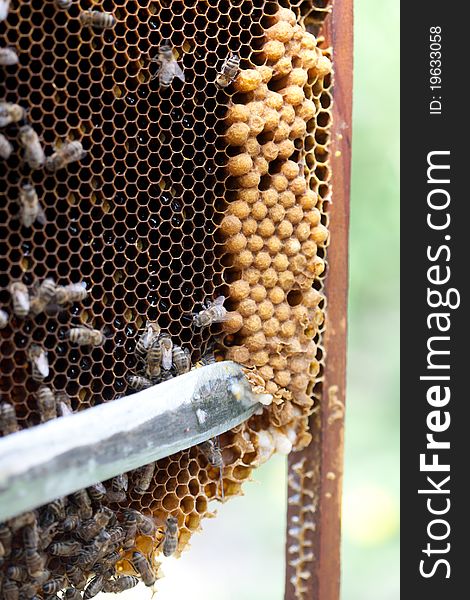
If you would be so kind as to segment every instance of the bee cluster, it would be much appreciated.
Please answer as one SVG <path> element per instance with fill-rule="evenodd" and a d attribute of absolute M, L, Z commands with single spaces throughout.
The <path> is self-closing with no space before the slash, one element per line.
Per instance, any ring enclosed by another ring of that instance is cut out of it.
<path fill-rule="evenodd" d="M 145 328 L 138 339 L 135 348 L 135 356 L 140 368 L 136 374 L 128 376 L 129 387 L 137 391 L 149 388 L 153 385 L 188 372 L 192 367 L 190 351 L 174 343 L 167 332 L 162 332 L 157 322 L 147 321 Z M 233 316 L 223 305 L 225 299 L 222 295 L 212 301 L 207 301 L 203 304 L 204 308 L 200 312 L 194 313 L 192 317 L 193 325 L 198 328 L 208 327 L 216 323 L 224 323 L 234 318 L 237 320 L 238 315 Z M 212 352 L 206 352 L 201 358 L 200 362 L 201 366 L 215 362 L 215 358 Z"/>
<path fill-rule="evenodd" d="M 303 431 L 290 425 L 311 410 L 310 391 L 322 360 L 305 362 L 317 350 L 306 342 L 300 350 L 294 338 L 313 313 L 320 331 L 323 299 L 319 290 L 289 288 L 294 272 L 290 261 L 298 246 L 308 261 L 317 248 L 316 269 L 321 269 L 326 241 L 322 203 L 329 196 L 328 134 L 331 106 L 329 73 L 313 81 L 313 67 L 302 66 L 294 56 L 303 21 L 315 28 L 328 10 L 328 2 L 281 2 L 295 12 L 287 15 L 276 1 L 149 2 L 145 0 L 60 0 L 0 1 L 0 146 L 7 191 L 1 201 L 0 245 L 9 262 L 3 274 L 11 283 L 0 289 L 0 351 L 2 355 L 0 414 L 0 433 L 4 435 L 114 399 L 215 360 L 211 349 L 216 343 L 218 356 L 242 362 L 255 389 L 276 391 L 275 403 L 249 422 L 213 440 L 71 495 L 0 526 L 0 590 L 6 600 L 91 597 L 99 591 L 118 592 L 134 585 L 138 578 L 151 586 L 157 577 L 159 556 L 179 555 L 210 512 L 209 502 L 239 495 L 254 469 L 276 450 L 287 453 Z M 277 93 L 283 98 L 280 123 L 272 113 Z M 315 230 L 316 239 L 302 239 L 306 219 Z M 303 407 L 286 399 L 289 392 L 306 402 Z M 310 191 L 299 193 L 303 175 Z M 299 71 L 309 70 L 305 85 Z M 313 343 L 321 350 L 317 333 Z"/>
<path fill-rule="evenodd" d="M 173 342 L 169 334 L 162 332 L 157 323 L 148 321 L 144 331 L 138 339 L 135 350 L 136 359 L 141 363 L 142 367 L 137 374 L 128 377 L 129 386 L 135 390 L 140 390 L 145 389 L 155 384 L 169 379 L 177 375 L 183 374 L 189 371 L 191 367 L 191 358 L 190 353 L 187 349 L 183 349 Z"/>
<path fill-rule="evenodd" d="M 75 600 L 79 598 L 90 599 L 100 592 L 119 592 L 134 587 L 139 581 L 138 575 L 147 586 L 153 585 L 157 578 L 157 571 L 145 554 L 136 550 L 131 553 L 130 564 L 137 575 L 121 574 L 116 573 L 116 566 L 126 552 L 134 548 L 137 536 L 155 538 L 158 529 L 154 519 L 136 510 L 129 509 L 118 512 L 102 504 L 108 499 L 116 498 L 117 491 L 127 486 L 121 476 L 117 482 L 113 478 L 107 487 L 100 483 L 66 497 L 58 499 L 35 511 L 31 511 L 0 525 L 0 565 L 2 569 L 0 580 L 3 599 L 8 600 L 46 598 L 52 600 L 58 598 L 57 593 L 63 591 L 63 597 Z M 171 556 L 176 550 L 178 538 L 177 519 L 170 516 L 159 528 L 164 556 Z"/>

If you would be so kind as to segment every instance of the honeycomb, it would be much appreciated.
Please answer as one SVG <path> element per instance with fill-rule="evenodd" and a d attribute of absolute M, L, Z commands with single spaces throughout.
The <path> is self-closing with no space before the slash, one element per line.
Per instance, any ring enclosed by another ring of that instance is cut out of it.
<path fill-rule="evenodd" d="M 322 25 L 325 19 L 332 11 L 332 0 L 300 0 L 286 1 L 282 0 L 279 2 L 279 6 L 288 8 L 292 10 L 296 16 L 298 22 L 305 27 L 308 31 L 316 36 L 322 33 L 321 32 Z"/>
<path fill-rule="evenodd" d="M 323 181 L 317 176 L 327 155 L 316 143 L 313 133 L 320 131 L 323 117 L 322 104 L 330 105 L 329 91 L 324 89 L 324 79 L 331 74 L 331 62 L 317 46 L 316 38 L 297 23 L 293 11 L 282 9 L 273 16 L 273 23 L 265 32 L 266 41 L 255 59 L 262 65 L 241 71 L 235 83 L 237 97 L 229 105 L 225 138 L 229 148 L 236 152 L 228 158 L 227 172 L 238 188 L 219 229 L 227 239 L 225 249 L 233 264 L 229 269 L 233 281 L 229 285 L 229 297 L 243 320 L 243 325 L 225 356 L 253 369 L 252 377 L 261 388 L 274 395 L 275 400 L 269 409 L 271 424 L 277 428 L 293 429 L 296 435 L 293 441 L 298 449 L 306 446 L 311 438 L 307 430 L 307 419 L 313 407 L 312 386 L 321 364 L 315 358 L 317 345 L 314 341 L 324 320 L 323 295 L 312 286 L 325 270 L 324 251 L 328 241 L 328 228 L 321 222 L 323 198 L 318 193 Z M 307 151 L 307 144 L 312 144 L 314 152 Z"/>
<path fill-rule="evenodd" d="M 119 0 L 52 2 L 12 0 L 7 20 L 0 22 L 0 46 L 15 49 L 19 64 L 1 66 L 0 101 L 19 104 L 26 109 L 26 118 L 1 129 L 14 150 L 1 164 L 6 193 L 1 197 L 1 255 L 5 256 L 0 304 L 9 317 L 1 334 L 1 401 L 13 405 L 19 429 L 33 426 L 45 419 L 36 396 L 41 383 L 33 378 L 29 358 L 31 345 L 45 350 L 50 371 L 43 384 L 70 401 L 70 410 L 81 410 L 131 393 L 126 378 L 137 370 L 135 347 L 147 319 L 153 320 L 180 346 L 190 351 L 194 365 L 218 340 L 218 356 L 241 362 L 255 388 L 275 393 L 274 404 L 245 424 L 219 437 L 224 464 L 223 477 L 198 447 L 158 461 L 148 490 L 137 493 L 140 471 L 130 473 L 125 499 L 110 500 L 91 493 L 63 500 L 62 509 L 49 505 L 16 522 L 0 525 L 0 585 L 5 599 L 45 597 L 69 585 L 82 590 L 85 584 L 70 573 L 77 561 L 52 554 L 50 545 L 39 548 L 46 575 L 35 579 L 26 568 L 24 529 L 39 524 L 43 542 L 87 544 L 73 531 L 64 531 L 62 513 L 85 521 L 109 507 L 113 514 L 107 529 L 118 541 L 106 541 L 110 567 L 118 574 L 137 574 L 132 557 L 137 547 L 158 571 L 167 516 L 178 518 L 178 555 L 205 518 L 213 515 L 208 502 L 238 495 L 254 469 L 276 451 L 285 453 L 309 443 L 306 420 L 312 409 L 315 381 L 321 381 L 323 355 L 320 339 L 325 301 L 321 293 L 328 236 L 326 206 L 330 196 L 328 150 L 331 115 L 331 63 L 307 28 L 316 34 L 329 6 L 325 0 L 289 2 L 235 0 L 179 1 Z M 83 283 L 89 293 L 83 300 L 23 317 L 14 316 L 9 284 L 21 281 L 32 294 L 48 277 L 60 286 Z M 27 123 L 34 128 L 48 156 L 67 142 L 80 141 L 87 156 L 55 172 L 31 168 L 24 162 L 18 129 Z M 192 326 L 190 315 L 219 294 L 227 295 L 232 321 L 199 329 Z M 152 62 L 161 43 L 168 42 L 185 75 L 185 82 L 175 79 L 167 90 L 161 87 Z M 129 507 L 153 518 L 157 528 L 150 536 L 140 533 L 128 544 L 118 540 Z M 46 218 L 25 228 L 20 219 L 19 190 L 28 183 L 34 186 Z M 220 90 L 214 83 L 221 64 L 230 52 L 239 53 L 242 70 L 232 85 Z M 66 337 L 70 328 L 84 324 L 104 333 L 103 346 L 73 346 Z M 103 30 L 81 25 L 80 12 L 92 9 L 114 14 L 114 27 Z M 81 564 L 85 579 L 99 574 L 101 560 L 95 565 Z M 92 579 L 83 595 L 88 598 L 99 585 Z M 54 529 L 50 514 L 62 523 Z M 8 434 L 3 414 L 0 426 Z"/>

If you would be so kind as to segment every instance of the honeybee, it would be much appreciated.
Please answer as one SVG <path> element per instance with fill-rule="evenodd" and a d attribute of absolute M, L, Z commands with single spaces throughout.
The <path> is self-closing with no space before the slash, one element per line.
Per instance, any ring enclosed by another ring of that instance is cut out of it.
<path fill-rule="evenodd" d="M 96 561 L 98 557 L 99 548 L 95 542 L 94 543 L 82 548 L 78 556 L 77 560 L 77 564 L 83 571 L 87 571 Z"/>
<path fill-rule="evenodd" d="M 81 12 L 79 18 L 82 25 L 86 26 L 90 26 L 99 29 L 109 29 L 113 27 L 115 23 L 115 19 L 111 13 L 107 12 L 103 12 L 88 10 Z"/>
<path fill-rule="evenodd" d="M 127 378 L 130 387 L 137 391 L 141 391 L 142 390 L 147 389 L 153 385 L 151 380 L 142 376 L 132 375 Z"/>
<path fill-rule="evenodd" d="M 48 548 L 48 551 L 52 554 L 58 556 L 75 556 L 82 548 L 81 544 L 77 541 L 73 540 L 57 542 L 51 544 Z"/>
<path fill-rule="evenodd" d="M 58 524 L 54 522 L 51 525 L 41 528 L 41 533 L 40 537 L 39 546 L 41 550 L 47 548 L 52 541 L 56 534 L 57 530 Z"/>
<path fill-rule="evenodd" d="M 65 585 L 65 580 L 62 576 L 58 578 L 52 579 L 42 585 L 42 589 L 45 594 L 50 595 L 54 594 L 62 589 Z"/>
<path fill-rule="evenodd" d="M 83 597 L 84 600 L 88 600 L 93 597 L 97 595 L 103 588 L 105 581 L 105 575 L 97 575 L 91 579 L 84 592 Z"/>
<path fill-rule="evenodd" d="M 30 310 L 31 314 L 36 315 L 44 311 L 47 305 L 48 305 L 55 299 L 56 291 L 56 286 L 54 280 L 51 278 L 46 278 L 40 285 L 35 296 L 30 300 Z"/>
<path fill-rule="evenodd" d="M 1 329 L 5 328 L 8 323 L 8 313 L 7 313 L 3 310 L 0 309 L 0 329 Z"/>
<path fill-rule="evenodd" d="M 3 583 L 2 589 L 2 593 L 4 600 L 19 600 L 19 589 L 16 583 L 10 579 L 6 579 Z"/>
<path fill-rule="evenodd" d="M 19 60 L 17 54 L 13 49 L 7 47 L 5 48 L 0 48 L 0 65 L 5 66 L 9 66 L 13 65 L 18 64 Z"/>
<path fill-rule="evenodd" d="M 156 525 L 154 521 L 151 517 L 144 515 L 137 511 L 135 511 L 137 519 L 137 524 L 138 532 L 143 535 L 148 536 L 152 536 L 156 529 Z"/>
<path fill-rule="evenodd" d="M 56 394 L 55 399 L 57 410 L 58 415 L 62 417 L 69 416 L 73 414 L 73 410 L 71 404 L 71 400 L 69 396 L 64 392 L 60 392 Z"/>
<path fill-rule="evenodd" d="M 0 526 L 0 542 L 3 548 L 3 556 L 7 557 L 11 554 L 12 533 L 10 528 L 3 522 Z"/>
<path fill-rule="evenodd" d="M 25 549 L 20 547 L 17 547 L 13 548 L 10 555 L 10 559 L 11 563 L 20 562 L 24 562 L 25 558 Z"/>
<path fill-rule="evenodd" d="M 98 503 L 102 501 L 105 497 L 106 493 L 106 489 L 104 485 L 100 482 L 87 488 L 88 494 L 92 501 Z"/>
<path fill-rule="evenodd" d="M 79 326 L 73 327 L 67 332 L 67 337 L 71 342 L 79 345 L 92 346 L 99 346 L 103 345 L 105 341 L 105 337 L 101 331 L 90 328 L 86 326 Z"/>
<path fill-rule="evenodd" d="M 111 569 L 114 569 L 116 562 L 120 560 L 121 556 L 121 551 L 116 550 L 109 553 L 105 556 L 103 558 L 99 558 L 94 564 L 93 568 L 96 573 L 105 573 Z"/>
<path fill-rule="evenodd" d="M 4 436 L 19 431 L 19 427 L 17 422 L 16 413 L 14 407 L 10 404 L 6 402 L 2 402 L 0 405 L 0 428 L 2 431 Z M 3 541 L 1 535 L 0 536 L 0 541 Z"/>
<path fill-rule="evenodd" d="M 117 527 L 119 528 L 114 527 L 108 530 L 106 529 L 101 530 L 90 545 L 90 547 L 94 547 L 96 550 L 96 559 L 105 557 L 110 552 L 116 548 L 110 548 L 113 544 L 120 540 L 124 538 L 124 529 Z M 119 532 L 114 531 L 118 528 Z"/>
<path fill-rule="evenodd" d="M 240 58 L 236 53 L 231 53 L 224 61 L 221 67 L 221 69 L 216 78 L 216 83 L 219 87 L 223 88 L 227 87 L 231 83 L 232 83 L 238 74 L 240 66 Z"/>
<path fill-rule="evenodd" d="M 75 506 L 68 506 L 67 509 L 67 515 L 62 524 L 63 531 L 67 533 L 75 530 L 80 525 L 81 519 L 79 515 Z"/>
<path fill-rule="evenodd" d="M 0 127 L 5 127 L 11 123 L 15 123 L 23 120 L 26 116 L 26 112 L 24 108 L 17 104 L 6 102 L 0 102 Z"/>
<path fill-rule="evenodd" d="M 49 366 L 47 356 L 47 352 L 40 346 L 36 344 L 32 344 L 28 351 L 28 356 L 31 363 L 32 379 L 38 382 L 41 382 L 49 376 Z"/>
<path fill-rule="evenodd" d="M 66 502 L 64 498 L 58 498 L 48 504 L 46 511 L 51 515 L 53 520 L 56 519 L 60 521 L 64 520 L 66 515 L 65 508 Z"/>
<path fill-rule="evenodd" d="M 13 307 L 13 311 L 16 316 L 21 317 L 25 317 L 28 315 L 30 308 L 30 302 L 28 290 L 26 286 L 21 282 L 14 282 L 9 285 L 9 291 L 11 295 Z"/>
<path fill-rule="evenodd" d="M 82 590 L 86 585 L 87 581 L 87 577 L 80 568 L 76 565 L 69 563 L 65 567 L 65 571 L 69 582 L 73 584 L 75 588 Z"/>
<path fill-rule="evenodd" d="M 28 572 L 25 566 L 19 565 L 13 565 L 7 568 L 6 574 L 9 579 L 16 581 L 21 583 L 26 581 L 28 578 Z"/>
<path fill-rule="evenodd" d="M 34 187 L 30 184 L 26 184 L 21 187 L 19 195 L 20 213 L 20 220 L 25 227 L 30 227 L 36 221 L 43 225 L 46 223 L 46 219 L 44 211 L 41 207 L 37 193 Z"/>
<path fill-rule="evenodd" d="M 75 505 L 78 507 L 80 516 L 84 519 L 88 519 L 92 517 L 93 512 L 89 495 L 85 489 L 81 489 L 71 494 L 72 499 Z"/>
<path fill-rule="evenodd" d="M 203 366 L 204 366 L 217 363 L 215 356 L 213 352 L 206 352 L 205 354 L 201 356 L 199 363 Z"/>
<path fill-rule="evenodd" d="M 170 371 L 163 371 L 159 379 L 159 382 L 164 382 L 169 380 L 173 378 L 174 376 L 172 372 Z"/>
<path fill-rule="evenodd" d="M 152 380 L 156 378 L 160 375 L 161 371 L 162 355 L 162 350 L 161 346 L 160 341 L 158 341 L 152 345 L 147 354 L 146 375 Z"/>
<path fill-rule="evenodd" d="M 63 594 L 63 598 L 66 600 L 82 600 L 82 597 L 80 591 L 73 587 L 69 587 L 64 590 Z"/>
<path fill-rule="evenodd" d="M 123 502 L 126 498 L 126 492 L 128 488 L 128 478 L 127 474 L 122 474 L 117 476 L 112 479 L 110 487 L 107 491 L 106 495 L 108 499 L 112 502 Z"/>
<path fill-rule="evenodd" d="M 55 0 L 55 4 L 56 4 L 58 8 L 65 9 L 66 9 L 70 8 L 72 4 L 72 0 Z"/>
<path fill-rule="evenodd" d="M 156 580 L 156 576 L 152 569 L 151 565 L 145 556 L 139 551 L 135 551 L 133 554 L 132 564 L 141 577 L 143 582 L 147 586 L 152 586 Z"/>
<path fill-rule="evenodd" d="M 128 489 L 128 477 L 127 473 L 123 473 L 112 478 L 111 483 L 111 490 L 115 492 L 123 491 L 127 491 Z"/>
<path fill-rule="evenodd" d="M 225 298 L 224 296 L 218 296 L 213 302 L 207 301 L 204 306 L 204 310 L 198 313 L 193 314 L 193 322 L 195 326 L 200 328 L 208 326 L 214 323 L 220 323 L 227 320 L 227 311 L 223 305 Z"/>
<path fill-rule="evenodd" d="M 160 333 L 160 328 L 157 323 L 158 322 L 147 321 L 145 329 L 138 339 L 136 344 L 135 351 L 137 358 L 143 361 L 145 360 L 148 352 L 152 345 L 158 340 Z"/>
<path fill-rule="evenodd" d="M 0 0 L 0 22 L 6 19 L 8 15 L 9 9 L 10 0 Z"/>
<path fill-rule="evenodd" d="M 111 516 L 109 511 L 103 508 L 100 508 L 91 519 L 83 524 L 78 531 L 78 534 L 83 540 L 88 541 L 92 540 L 101 530 L 107 526 L 110 520 Z"/>
<path fill-rule="evenodd" d="M 24 527 L 22 531 L 23 542 L 25 549 L 30 550 L 37 550 L 39 543 L 39 532 L 36 520 L 33 523 Z"/>
<path fill-rule="evenodd" d="M 191 358 L 190 353 L 187 349 L 183 349 L 180 347 L 175 345 L 173 349 L 172 357 L 172 361 L 178 375 L 180 375 L 189 372 L 191 365 Z"/>
<path fill-rule="evenodd" d="M 59 148 L 55 148 L 54 154 L 46 158 L 45 164 L 47 171 L 53 172 L 62 169 L 71 163 L 82 159 L 86 154 L 80 141 L 72 141 L 64 144 Z"/>
<path fill-rule="evenodd" d="M 33 511 L 28 511 L 9 520 L 8 524 L 11 529 L 13 533 L 29 525 L 33 525 L 36 521 L 36 513 Z"/>
<path fill-rule="evenodd" d="M 118 503 L 125 501 L 127 497 L 125 492 L 121 491 L 119 492 L 115 492 L 110 489 L 108 491 L 107 489 L 106 497 L 109 502 Z"/>
<path fill-rule="evenodd" d="M 178 522 L 176 518 L 172 516 L 169 516 L 166 521 L 166 526 L 164 534 L 163 545 L 163 553 L 165 557 L 169 557 L 176 551 L 178 543 Z"/>
<path fill-rule="evenodd" d="M 167 371 L 170 371 L 172 367 L 173 345 L 171 338 L 167 337 L 163 337 L 160 341 L 160 345 L 162 353 L 161 364 L 162 368 Z"/>
<path fill-rule="evenodd" d="M 185 78 L 184 74 L 174 57 L 172 47 L 167 44 L 163 44 L 159 46 L 158 52 L 158 56 L 151 61 L 153 62 L 157 62 L 159 66 L 157 72 L 150 78 L 152 80 L 158 77 L 160 86 L 164 89 L 169 87 L 175 77 L 184 82 Z"/>
<path fill-rule="evenodd" d="M 41 420 L 43 423 L 48 421 L 57 417 L 56 404 L 56 400 L 54 394 L 51 389 L 47 386 L 42 385 L 39 389 L 36 394 L 37 399 L 38 403 Z"/>
<path fill-rule="evenodd" d="M 106 532 L 109 537 L 107 543 L 106 551 L 111 547 L 116 545 L 120 545 L 126 537 L 126 533 L 123 527 L 117 526 L 107 530 Z"/>
<path fill-rule="evenodd" d="M 108 593 L 118 593 L 130 589 L 134 587 L 139 583 L 139 579 L 137 577 L 128 575 L 119 576 L 115 581 L 109 581 L 105 582 L 103 590 Z"/>
<path fill-rule="evenodd" d="M 223 474 L 224 463 L 223 458 L 220 447 L 218 438 L 214 438 L 206 441 L 200 444 L 199 446 L 211 466 L 219 469 L 219 476 L 222 499 L 224 499 Z"/>
<path fill-rule="evenodd" d="M 22 585 L 20 589 L 20 600 L 40 600 L 40 596 L 36 594 L 39 585 L 35 582 L 33 583 L 29 582 Z M 55 600 L 54 596 L 51 596 L 46 599 L 49 600 Z"/>
<path fill-rule="evenodd" d="M 82 301 L 89 295 L 86 289 L 85 283 L 81 282 L 81 283 L 70 284 L 65 286 L 56 286 L 56 302 L 60 305 L 64 305 Z"/>
<path fill-rule="evenodd" d="M 210 439 L 200 444 L 199 446 L 206 457 L 210 465 L 214 467 L 223 468 L 224 464 L 222 455 L 218 440 Z"/>
<path fill-rule="evenodd" d="M 141 468 L 136 483 L 134 487 L 134 492 L 140 495 L 145 493 L 148 489 L 152 480 L 155 469 L 155 463 L 153 462 Z"/>
<path fill-rule="evenodd" d="M 34 549 L 27 549 L 25 558 L 27 570 L 30 576 L 36 579 L 41 577 L 44 572 L 44 560 L 38 552 Z"/>
<path fill-rule="evenodd" d="M 11 144 L 3 134 L 0 134 L 0 157 L 6 160 L 9 158 L 13 151 L 13 147 Z"/>
<path fill-rule="evenodd" d="M 123 525 L 125 532 L 125 536 L 122 545 L 123 550 L 128 550 L 132 549 L 135 545 L 135 541 L 137 534 L 137 520 L 136 515 L 132 513 L 126 515 L 124 520 Z"/>
<path fill-rule="evenodd" d="M 43 166 L 45 161 L 45 154 L 39 139 L 38 135 L 30 125 L 23 125 L 19 131 L 19 140 L 24 149 L 24 159 L 31 169 L 37 169 Z"/>
<path fill-rule="evenodd" d="M 50 277 L 49 277 L 43 281 L 39 287 L 38 296 L 47 304 L 52 301 L 55 296 L 56 290 L 56 286 L 54 280 Z"/>

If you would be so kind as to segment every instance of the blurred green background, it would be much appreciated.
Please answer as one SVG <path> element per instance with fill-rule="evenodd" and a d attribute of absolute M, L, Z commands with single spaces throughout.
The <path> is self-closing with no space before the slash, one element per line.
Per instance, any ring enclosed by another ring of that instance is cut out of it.
<path fill-rule="evenodd" d="M 399 557 L 398 540 L 399 472 L 398 352 L 399 336 L 399 219 L 398 196 L 399 158 L 399 4 L 396 0 L 355 0 L 355 48 L 352 193 L 351 204 L 349 334 L 344 496 L 343 511 L 342 600 L 396 600 L 399 596 Z M 284 587 L 284 539 L 286 506 L 285 458 L 276 456 L 253 474 L 257 482 L 245 485 L 245 497 L 235 499 L 218 509 L 219 518 L 203 522 L 203 535 L 194 535 L 191 550 L 180 559 L 167 559 L 163 567 L 165 577 L 157 583 L 157 600 L 282 600 Z M 121 598 L 150 598 L 151 590 L 139 587 Z"/>
<path fill-rule="evenodd" d="M 398 469 L 399 447 L 399 208 L 398 200 L 399 158 L 399 4 L 396 0 L 355 0 L 355 47 L 352 186 L 351 207 L 349 335 L 344 495 L 343 500 L 343 537 L 342 600 L 396 600 L 399 596 L 399 473 Z"/>

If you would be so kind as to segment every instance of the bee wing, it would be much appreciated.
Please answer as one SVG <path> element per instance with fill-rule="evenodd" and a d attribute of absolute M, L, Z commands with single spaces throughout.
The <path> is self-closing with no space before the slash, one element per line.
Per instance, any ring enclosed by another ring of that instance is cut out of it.
<path fill-rule="evenodd" d="M 64 310 L 64 307 L 63 307 L 56 303 L 49 303 L 45 308 L 44 312 L 49 315 L 53 315 Z"/>
<path fill-rule="evenodd" d="M 222 306 L 224 303 L 226 299 L 224 296 L 219 296 L 213 301 L 213 305 L 218 305 Z"/>
<path fill-rule="evenodd" d="M 9 5 L 9 0 L 5 1 L 6 0 L 1 0 L 0 3 L 0 21 L 2 21 L 6 19 L 8 15 Z"/>
<path fill-rule="evenodd" d="M 17 300 L 23 310 L 29 311 L 30 307 L 30 301 L 29 294 L 21 292 L 17 292 Z"/>
<path fill-rule="evenodd" d="M 46 378 L 49 374 L 49 366 L 47 358 L 47 355 L 43 352 L 41 352 L 36 361 L 36 364 L 37 368 L 41 374 Z"/>
<path fill-rule="evenodd" d="M 170 370 L 172 366 L 173 345 L 170 339 L 170 343 L 166 344 L 162 346 L 162 360 L 161 364 L 164 370 Z"/>
<path fill-rule="evenodd" d="M 184 74 L 182 70 L 176 61 L 174 61 L 173 66 L 174 76 L 181 80 L 181 81 L 185 82 L 185 78 Z"/>
<path fill-rule="evenodd" d="M 41 206 L 39 206 L 37 211 L 36 220 L 38 222 L 42 225 L 45 225 L 47 221 L 46 216 L 44 210 Z"/>
<path fill-rule="evenodd" d="M 164 87 L 168 87 L 175 75 L 173 66 L 173 62 L 162 61 L 157 74 L 159 78 L 160 84 Z"/>
<path fill-rule="evenodd" d="M 223 73 L 219 73 L 221 74 L 218 74 L 215 81 L 217 82 L 215 83 L 221 87 L 227 87 L 230 82 L 226 75 Z"/>
<path fill-rule="evenodd" d="M 58 404 L 58 410 L 59 414 L 61 417 L 65 417 L 69 416 L 73 414 L 73 411 L 67 406 L 65 402 L 61 401 Z"/>
<path fill-rule="evenodd" d="M 172 364 L 171 354 L 170 356 L 164 354 L 162 358 L 162 365 L 161 365 L 164 370 L 167 371 L 171 370 Z"/>

